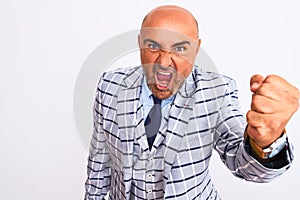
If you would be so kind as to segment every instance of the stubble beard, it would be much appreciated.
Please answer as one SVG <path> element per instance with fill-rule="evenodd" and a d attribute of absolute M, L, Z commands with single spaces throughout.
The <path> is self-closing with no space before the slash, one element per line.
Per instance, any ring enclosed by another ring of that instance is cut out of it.
<path fill-rule="evenodd" d="M 153 95 L 160 99 L 167 99 L 172 96 L 176 94 L 179 90 L 183 84 L 185 80 L 184 76 L 181 75 L 177 73 L 178 72 L 174 69 L 172 69 L 172 77 L 167 89 L 162 90 L 157 87 L 156 76 L 157 70 L 157 66 L 154 65 L 153 68 L 149 75 L 145 69 L 145 75 L 147 79 L 147 83 L 150 90 L 152 91 Z"/>

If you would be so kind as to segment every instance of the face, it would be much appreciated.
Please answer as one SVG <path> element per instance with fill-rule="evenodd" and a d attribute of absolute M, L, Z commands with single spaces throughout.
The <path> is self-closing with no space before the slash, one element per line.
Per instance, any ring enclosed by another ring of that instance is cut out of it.
<path fill-rule="evenodd" d="M 139 42 L 141 61 L 147 81 L 147 83 L 150 89 L 155 96 L 161 99 L 167 99 L 178 91 L 191 72 L 194 64 L 194 62 L 200 46 L 200 41 L 198 38 L 198 31 L 193 18 L 185 13 L 174 12 L 173 17 L 171 11 L 165 16 L 163 10 L 153 15 L 148 16 L 142 27 L 139 37 Z"/>
<path fill-rule="evenodd" d="M 177 32 L 170 30 L 166 30 L 159 28 L 149 28 L 142 30 L 139 38 L 141 58 L 141 62 L 146 76 L 148 85 L 153 94 L 160 99 L 164 99 L 168 98 L 177 92 L 183 84 L 185 80 L 189 75 L 192 70 L 199 46 L 199 41 Z"/>

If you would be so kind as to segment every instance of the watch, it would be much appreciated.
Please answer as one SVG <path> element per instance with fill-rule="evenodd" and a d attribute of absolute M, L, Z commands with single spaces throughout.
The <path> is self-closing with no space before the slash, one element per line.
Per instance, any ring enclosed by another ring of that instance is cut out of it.
<path fill-rule="evenodd" d="M 263 149 L 262 152 L 263 150 L 263 157 L 264 159 L 271 158 L 272 158 L 280 152 L 286 145 L 287 137 L 285 133 L 283 135 L 274 142 L 268 147 Z"/>
<path fill-rule="evenodd" d="M 269 159 L 274 157 L 275 156 L 286 146 L 287 142 L 287 135 L 285 131 L 286 130 L 284 130 L 280 138 L 279 138 L 269 146 L 263 149 L 257 145 L 251 137 L 248 137 L 247 133 L 245 131 L 245 138 L 248 139 L 251 148 L 260 158 L 265 159 Z"/>

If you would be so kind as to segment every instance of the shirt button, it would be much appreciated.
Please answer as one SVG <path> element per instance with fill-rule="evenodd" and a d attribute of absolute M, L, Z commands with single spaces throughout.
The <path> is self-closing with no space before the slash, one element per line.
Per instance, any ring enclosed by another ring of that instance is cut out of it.
<path fill-rule="evenodd" d="M 152 189 L 150 189 L 149 188 L 148 193 L 152 193 Z"/>
<path fill-rule="evenodd" d="M 148 178 L 152 178 L 153 177 L 152 174 L 148 174 L 147 176 Z"/>
<path fill-rule="evenodd" d="M 151 157 L 150 156 L 149 161 L 153 161 L 153 157 Z"/>

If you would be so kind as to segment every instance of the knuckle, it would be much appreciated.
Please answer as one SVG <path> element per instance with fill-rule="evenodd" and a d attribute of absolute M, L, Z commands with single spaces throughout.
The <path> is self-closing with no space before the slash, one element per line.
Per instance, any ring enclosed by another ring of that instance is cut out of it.
<path fill-rule="evenodd" d="M 272 74 L 273 75 L 269 75 L 265 78 L 265 82 L 267 82 L 271 83 L 279 79 L 279 76 Z"/>
<path fill-rule="evenodd" d="M 287 97 L 285 98 L 286 104 L 286 106 L 285 107 L 293 110 L 293 112 L 297 111 L 299 107 L 299 99 L 297 98 L 295 98 L 291 96 L 289 98 Z"/>
<path fill-rule="evenodd" d="M 246 118 L 247 122 L 251 122 L 250 121 L 252 115 L 252 111 L 250 109 L 246 114 Z"/>
<path fill-rule="evenodd" d="M 262 84 L 259 89 L 258 88 L 257 94 L 261 94 L 261 95 L 265 94 L 267 90 L 266 85 L 267 84 Z"/>
<path fill-rule="evenodd" d="M 300 92 L 298 88 L 294 86 L 293 85 L 290 89 L 286 89 L 286 91 L 284 91 L 288 94 L 286 96 L 298 102 L 299 102 L 300 96 Z"/>
<path fill-rule="evenodd" d="M 256 105 L 259 101 L 259 99 L 260 99 L 258 95 L 253 95 L 252 98 L 252 104 Z"/>

